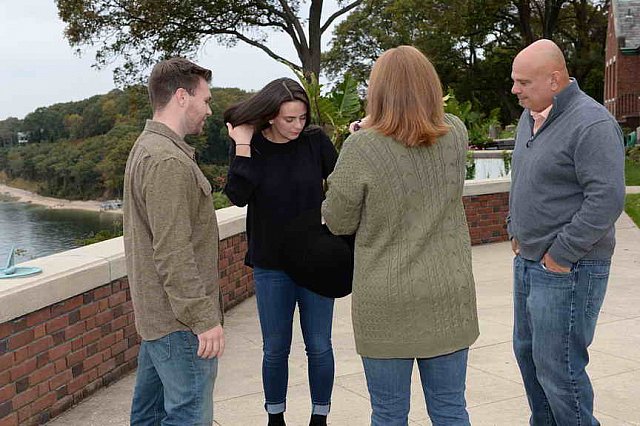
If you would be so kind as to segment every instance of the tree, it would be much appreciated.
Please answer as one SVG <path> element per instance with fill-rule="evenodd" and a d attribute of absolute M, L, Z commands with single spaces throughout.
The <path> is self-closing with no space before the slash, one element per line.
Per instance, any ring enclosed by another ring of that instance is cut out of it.
<path fill-rule="evenodd" d="M 121 57 L 126 62 L 114 72 L 116 81 L 127 81 L 160 59 L 174 55 L 193 56 L 201 46 L 213 38 L 224 45 L 231 46 L 240 41 L 260 49 L 271 57 L 303 72 L 308 78 L 312 74 L 318 76 L 321 68 L 321 37 L 334 20 L 361 4 L 363 0 L 339 0 L 340 8 L 322 23 L 323 0 L 106 0 L 56 0 L 60 18 L 67 24 L 65 34 L 71 45 L 81 50 L 81 46 L 92 46 L 97 43 L 101 44 L 96 54 L 96 65 L 100 67 L 110 63 L 115 57 Z M 290 37 L 301 64 L 293 63 L 267 46 L 268 31 L 284 32 Z M 308 18 L 300 18 L 301 9 L 308 4 Z M 305 21 L 308 27 L 306 32 L 303 26 Z"/>

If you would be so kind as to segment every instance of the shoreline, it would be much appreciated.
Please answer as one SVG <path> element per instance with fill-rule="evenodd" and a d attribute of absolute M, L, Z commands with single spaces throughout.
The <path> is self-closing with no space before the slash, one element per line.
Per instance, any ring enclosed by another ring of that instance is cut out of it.
<path fill-rule="evenodd" d="M 122 209 L 104 210 L 101 206 L 102 202 L 93 200 L 87 201 L 79 201 L 62 199 L 47 197 L 25 190 L 8 186 L 4 184 L 0 184 L 0 194 L 18 199 L 15 201 L 26 203 L 30 203 L 44 206 L 50 209 L 67 209 L 122 214 Z"/>

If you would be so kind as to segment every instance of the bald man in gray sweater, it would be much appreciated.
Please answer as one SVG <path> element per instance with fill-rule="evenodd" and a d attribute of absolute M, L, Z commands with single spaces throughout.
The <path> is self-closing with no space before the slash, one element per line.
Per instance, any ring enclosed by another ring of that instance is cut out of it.
<path fill-rule="evenodd" d="M 604 300 L 615 241 L 614 225 L 624 206 L 624 157 L 622 133 L 615 120 L 604 107 L 580 90 L 577 81 L 570 79 L 561 50 L 551 40 L 539 40 L 521 51 L 514 60 L 512 70 L 513 92 L 525 109 L 519 121 L 513 158 L 508 229 L 514 253 L 514 350 L 522 375 L 531 411 L 531 425 L 600 425 L 593 415 L 593 390 L 585 368 L 589 359 L 587 350 L 593 339 L 598 314 Z"/>

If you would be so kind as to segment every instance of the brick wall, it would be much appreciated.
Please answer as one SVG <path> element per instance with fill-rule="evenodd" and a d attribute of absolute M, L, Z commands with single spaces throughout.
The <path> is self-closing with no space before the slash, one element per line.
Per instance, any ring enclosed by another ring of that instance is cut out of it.
<path fill-rule="evenodd" d="M 508 240 L 505 220 L 508 213 L 508 208 L 509 192 L 487 194 L 463 197 L 464 206 L 470 233 L 472 245 L 490 243 Z"/>
<path fill-rule="evenodd" d="M 4 323 L 0 324 L 0 426 L 41 424 L 46 422 L 99 389 L 135 369 L 140 341 L 135 329 L 133 309 L 126 277 Z M 222 291 L 226 309 L 254 294 L 251 270 L 243 265 L 244 254 L 246 250 L 246 239 L 244 233 L 220 241 L 220 270 Z"/>

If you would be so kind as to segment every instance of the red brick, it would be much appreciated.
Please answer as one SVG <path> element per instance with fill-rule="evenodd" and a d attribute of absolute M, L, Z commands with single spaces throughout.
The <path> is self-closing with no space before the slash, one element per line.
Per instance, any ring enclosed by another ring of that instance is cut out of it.
<path fill-rule="evenodd" d="M 31 386 L 42 382 L 49 379 L 55 375 L 55 368 L 54 364 L 49 364 L 44 367 L 33 372 L 29 377 L 29 382 Z"/>
<path fill-rule="evenodd" d="M 79 390 L 80 390 L 86 385 L 89 383 L 89 377 L 87 374 L 83 374 L 74 380 L 73 380 L 67 385 L 67 389 L 69 394 L 74 394 Z"/>
<path fill-rule="evenodd" d="M 44 382 L 39 384 L 38 385 L 38 392 L 39 396 L 42 396 L 46 394 L 50 391 L 50 387 L 48 382 Z"/>
<path fill-rule="evenodd" d="M 5 322 L 1 324 L 0 325 L 0 339 L 2 339 L 8 336 L 12 333 L 12 329 L 11 324 L 10 322 Z"/>
<path fill-rule="evenodd" d="M 9 370 L 5 370 L 7 371 L 0 372 L 0 386 L 3 386 L 11 382 L 11 375 Z"/>
<path fill-rule="evenodd" d="M 113 313 L 110 309 L 106 311 L 102 312 L 95 317 L 95 322 L 96 326 L 99 326 L 108 322 L 112 320 L 113 318 Z"/>
<path fill-rule="evenodd" d="M 103 361 L 101 352 L 90 357 L 86 358 L 83 362 L 83 369 L 84 371 L 88 371 L 100 364 Z"/>
<path fill-rule="evenodd" d="M 85 323 L 83 322 L 79 322 L 75 324 L 70 326 L 65 329 L 65 338 L 68 340 L 80 335 L 85 331 Z"/>
<path fill-rule="evenodd" d="M 95 328 L 96 328 L 96 316 L 90 316 L 92 317 L 88 317 L 85 322 L 86 324 L 86 330 L 91 330 Z"/>
<path fill-rule="evenodd" d="M 68 317 L 67 315 L 63 315 L 52 319 L 46 323 L 46 331 L 49 335 L 55 331 L 65 328 L 68 324 Z"/>
<path fill-rule="evenodd" d="M 39 413 L 52 406 L 56 401 L 56 396 L 55 392 L 50 392 L 33 403 L 31 407 L 34 413 Z"/>
<path fill-rule="evenodd" d="M 54 348 L 49 349 L 49 357 L 51 361 L 56 360 L 63 356 L 67 355 L 71 350 L 72 345 L 69 341 L 58 346 L 52 347 Z"/>
<path fill-rule="evenodd" d="M 111 287 L 108 283 L 107 285 L 101 287 L 94 290 L 93 289 L 94 295 L 94 300 L 97 300 L 102 299 L 111 295 Z"/>
<path fill-rule="evenodd" d="M 42 367 L 50 362 L 50 360 L 48 352 L 44 352 L 36 356 L 37 362 L 37 368 L 41 368 Z"/>
<path fill-rule="evenodd" d="M 105 311 L 109 309 L 109 300 L 107 299 L 103 299 L 98 302 L 99 303 L 99 307 L 98 311 L 101 312 Z"/>
<path fill-rule="evenodd" d="M 53 346 L 53 339 L 50 335 L 43 338 L 32 343 L 28 345 L 29 357 L 34 356 L 48 349 Z"/>
<path fill-rule="evenodd" d="M 57 416 L 68 409 L 73 405 L 73 395 L 69 395 L 64 397 L 59 400 L 51 407 L 50 411 L 51 417 Z"/>
<path fill-rule="evenodd" d="M 81 337 L 71 341 L 72 347 L 72 351 L 74 351 L 74 352 L 83 348 L 82 342 L 82 338 Z"/>
<path fill-rule="evenodd" d="M 126 350 L 128 345 L 126 340 L 120 340 L 111 347 L 111 351 L 114 356 Z"/>
<path fill-rule="evenodd" d="M 102 355 L 102 360 L 105 361 L 112 357 L 111 347 L 106 349 L 100 352 L 101 357 Z"/>
<path fill-rule="evenodd" d="M 123 303 L 126 301 L 126 293 L 123 291 L 121 291 L 117 293 L 112 295 L 109 299 L 109 303 L 110 307 L 113 307 Z"/>
<path fill-rule="evenodd" d="M 74 379 L 70 370 L 66 370 L 51 378 L 49 382 L 50 389 L 54 390 L 67 383 L 68 383 Z"/>
<path fill-rule="evenodd" d="M 45 307 L 35 312 L 28 314 L 27 319 L 27 326 L 30 327 L 34 326 L 34 325 L 42 323 L 48 320 L 51 316 L 51 311 L 50 307 Z"/>
<path fill-rule="evenodd" d="M 11 399 L 16 393 L 15 389 L 15 385 L 13 383 L 6 386 L 0 388 L 0 404 Z"/>
<path fill-rule="evenodd" d="M 128 325 L 128 320 L 126 315 L 118 317 L 111 322 L 112 328 L 112 330 L 117 330 L 123 328 Z M 126 331 L 125 334 L 126 336 Z"/>
<path fill-rule="evenodd" d="M 116 341 L 116 335 L 114 332 L 103 337 L 99 342 L 98 348 L 100 351 L 104 350 L 104 349 L 112 346 Z"/>
<path fill-rule="evenodd" d="M 29 353 L 28 346 L 25 346 L 20 348 L 13 352 L 14 365 L 17 365 L 23 362 L 27 359 L 29 358 Z"/>
<path fill-rule="evenodd" d="M 82 294 L 77 296 L 73 297 L 62 302 L 54 304 L 51 308 L 51 315 L 55 317 L 60 315 L 60 314 L 69 312 L 80 307 L 83 302 L 83 298 Z"/>
<path fill-rule="evenodd" d="M 34 358 L 27 360 L 11 369 L 11 380 L 14 381 L 21 377 L 31 373 L 36 369 L 37 365 L 37 360 Z"/>
<path fill-rule="evenodd" d="M 38 387 L 31 387 L 25 391 L 15 396 L 12 401 L 14 409 L 14 411 L 28 404 L 37 399 L 38 395 Z"/>
<path fill-rule="evenodd" d="M 115 360 L 113 357 L 105 362 L 98 366 L 98 374 L 101 378 L 103 376 L 110 371 L 116 368 L 116 364 Z"/>
<path fill-rule="evenodd" d="M 124 303 L 123 304 L 123 313 L 126 313 L 133 312 L 133 304 L 131 300 L 129 300 Z"/>
<path fill-rule="evenodd" d="M 100 329 L 95 329 L 87 333 L 82 336 L 83 346 L 86 346 L 93 342 L 94 342 L 100 339 L 102 335 L 102 333 Z"/>
<path fill-rule="evenodd" d="M 83 361 L 86 357 L 86 348 L 81 348 L 81 349 L 68 355 L 67 354 L 66 360 L 67 362 L 67 366 L 71 367 Z"/>
<path fill-rule="evenodd" d="M 26 345 L 32 341 L 34 337 L 34 332 L 32 329 L 28 329 L 11 336 L 8 339 L 8 344 L 7 346 L 9 351 L 12 351 L 18 348 Z"/>
<path fill-rule="evenodd" d="M 125 361 L 128 361 L 136 357 L 138 353 L 139 349 L 139 345 L 136 345 L 126 350 L 124 356 Z"/>
<path fill-rule="evenodd" d="M 95 315 L 97 313 L 99 305 L 96 301 L 92 303 L 87 305 L 82 306 L 80 309 L 80 318 L 82 319 L 86 319 L 87 317 Z"/>
<path fill-rule="evenodd" d="M 18 426 L 18 414 L 14 412 L 8 416 L 3 418 L 0 418 L 0 426 Z"/>
<path fill-rule="evenodd" d="M 14 362 L 14 353 L 7 353 L 3 355 L 0 355 L 0 366 L 1 370 L 7 370 L 15 365 Z"/>
<path fill-rule="evenodd" d="M 66 363 L 66 359 L 64 358 L 60 358 L 62 359 L 59 359 L 54 362 L 56 373 L 60 373 L 66 370 L 68 367 Z"/>

